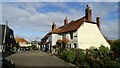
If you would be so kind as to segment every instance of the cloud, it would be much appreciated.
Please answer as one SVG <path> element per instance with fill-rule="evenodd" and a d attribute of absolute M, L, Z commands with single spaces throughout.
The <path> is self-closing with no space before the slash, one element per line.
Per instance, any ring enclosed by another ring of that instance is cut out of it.
<path fill-rule="evenodd" d="M 2 0 L 2 2 L 119 2 L 119 0 Z"/>
<path fill-rule="evenodd" d="M 0 25 L 2 22 L 2 3 L 0 1 Z"/>
<path fill-rule="evenodd" d="M 102 33 L 106 36 L 104 37 L 108 37 L 108 39 L 118 39 L 118 20 L 110 20 L 108 21 L 104 21 L 101 26 L 101 29 Z M 103 24 L 104 24 L 104 25 L 103 26 Z"/>
<path fill-rule="evenodd" d="M 63 25 L 63 21 L 65 17 L 68 17 L 70 23 L 71 20 L 76 20 L 84 16 L 85 14 L 84 15 L 85 8 L 85 4 L 88 4 L 86 3 L 82 3 L 72 4 L 74 5 L 70 7 L 67 2 L 63 3 L 56 2 L 52 3 L 44 3 L 40 2 L 40 3 L 33 2 L 25 3 L 27 2 L 22 2 L 20 3 L 3 3 L 3 9 L 2 7 L 3 14 L 2 19 L 4 24 L 7 19 L 9 23 L 9 25 L 14 31 L 15 29 L 15 34 L 16 34 L 20 35 L 24 37 L 26 36 L 27 40 L 30 36 L 30 40 L 31 39 L 37 36 L 36 35 L 40 37 L 40 38 L 44 36 L 47 32 L 51 31 L 51 27 L 53 21 L 54 22 L 57 24 L 57 28 L 58 27 Z M 101 17 L 106 19 L 108 20 L 102 20 L 101 22 L 102 30 L 103 34 L 104 34 L 110 38 L 117 38 L 117 33 L 115 32 L 119 29 L 115 28 L 113 28 L 113 26 L 116 27 L 117 25 L 117 20 L 113 20 L 107 21 L 110 19 L 108 19 L 110 15 L 109 14 L 110 12 L 118 10 L 117 9 L 117 5 L 115 8 L 115 4 L 111 3 L 106 3 L 104 6 L 103 3 L 90 3 L 91 8 L 92 6 L 93 14 L 93 19 L 95 19 L 96 15 L 99 13 Z M 57 9 L 61 9 L 62 10 L 66 12 L 58 11 L 52 11 L 56 9 L 50 8 L 50 6 L 54 6 L 58 8 Z M 42 10 L 44 8 L 47 7 L 46 11 L 42 13 L 37 10 L 37 9 Z M 76 6 L 80 6 L 80 10 L 79 7 L 73 7 Z M 111 22 L 115 22 L 114 24 Z M 110 5 L 112 4 L 113 6 Z M 99 6 L 99 10 L 98 8 Z M 108 7 L 109 6 L 111 7 Z M 51 11 L 48 11 L 49 10 Z M 111 28 L 113 29 L 110 29 Z"/>
<path fill-rule="evenodd" d="M 12 7 L 9 5 L 5 5 L 7 4 L 3 5 L 3 21 L 4 23 L 7 19 L 9 21 L 11 26 L 13 26 L 14 29 L 18 29 L 17 28 L 19 29 L 23 27 L 34 30 L 36 30 L 46 27 L 44 28 L 49 28 L 45 30 L 38 30 L 41 31 L 46 31 L 50 30 L 50 28 L 46 26 L 51 26 L 52 21 L 53 22 L 56 22 L 58 25 L 59 26 L 63 24 L 63 21 L 66 16 L 69 17 L 71 18 L 69 19 L 78 18 L 78 14 L 82 16 L 78 10 L 72 9 L 71 9 L 70 13 L 71 15 L 63 13 L 64 12 L 52 12 L 42 13 L 38 13 L 33 6 L 26 7 L 25 9 L 17 8 L 19 7 L 15 8 L 17 7 Z M 28 9 L 29 7 L 32 8 L 34 9 Z M 35 12 L 32 12 L 33 11 Z M 27 26 L 28 25 L 30 26 Z"/>

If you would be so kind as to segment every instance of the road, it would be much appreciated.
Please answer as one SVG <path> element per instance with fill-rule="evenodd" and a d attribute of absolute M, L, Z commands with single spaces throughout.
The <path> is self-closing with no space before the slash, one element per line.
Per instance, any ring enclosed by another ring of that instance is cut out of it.
<path fill-rule="evenodd" d="M 19 52 L 17 53 L 7 57 L 8 60 L 12 60 L 14 62 L 15 66 L 21 67 L 25 67 L 23 68 L 28 67 L 34 68 L 37 67 L 39 68 L 44 67 L 48 67 L 52 66 L 53 68 L 57 67 L 55 68 L 61 67 L 61 68 L 65 67 L 66 68 L 66 67 L 70 68 L 74 68 L 72 67 L 74 66 L 62 60 L 51 54 L 47 54 L 46 52 L 42 52 L 37 50 L 29 50 L 31 51 Z"/>

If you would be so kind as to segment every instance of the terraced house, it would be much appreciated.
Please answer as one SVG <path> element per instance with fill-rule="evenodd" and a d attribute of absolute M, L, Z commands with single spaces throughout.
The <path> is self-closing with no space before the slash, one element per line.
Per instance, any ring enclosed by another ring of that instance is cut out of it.
<path fill-rule="evenodd" d="M 58 28 L 56 28 L 56 24 L 54 22 L 52 26 L 52 31 L 46 34 L 41 40 L 41 42 L 44 44 L 42 45 L 48 47 L 48 51 L 52 52 L 53 51 L 53 47 L 56 46 L 56 42 L 60 39 L 60 40 L 64 39 L 68 39 L 70 41 L 67 44 L 68 47 L 71 48 L 76 48 L 83 49 L 83 50 L 87 49 L 92 46 L 96 47 L 100 47 L 98 46 L 103 45 L 110 48 L 110 46 L 106 40 L 103 34 L 101 33 L 100 28 L 100 18 L 98 15 L 96 18 L 96 22 L 93 22 L 92 19 L 92 10 L 89 5 L 87 5 L 85 11 L 85 16 L 83 16 L 83 17 L 79 19 L 74 21 L 73 19 L 69 24 L 68 21 L 67 16 L 64 21 L 64 25 Z"/>

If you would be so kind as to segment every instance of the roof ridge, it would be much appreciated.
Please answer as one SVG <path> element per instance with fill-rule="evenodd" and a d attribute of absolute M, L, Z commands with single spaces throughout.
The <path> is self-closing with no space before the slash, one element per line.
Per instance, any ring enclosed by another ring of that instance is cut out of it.
<path fill-rule="evenodd" d="M 62 33 L 66 32 L 73 31 L 79 28 L 81 24 L 85 21 L 87 21 L 85 16 L 83 16 L 83 17 L 77 20 L 73 21 L 73 20 L 67 24 L 65 25 L 63 25 L 54 30 L 47 33 L 43 38 L 44 38 L 48 37 L 46 36 L 53 33 Z"/>

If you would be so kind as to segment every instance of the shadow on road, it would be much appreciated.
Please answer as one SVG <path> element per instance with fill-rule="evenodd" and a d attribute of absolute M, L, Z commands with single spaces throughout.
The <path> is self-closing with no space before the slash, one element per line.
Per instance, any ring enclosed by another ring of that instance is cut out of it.
<path fill-rule="evenodd" d="M 69 66 L 18 66 L 15 68 L 75 68 L 77 67 Z"/>
<path fill-rule="evenodd" d="M 2 52 L 2 58 L 8 57 L 9 56 L 15 53 L 16 52 Z"/>
<path fill-rule="evenodd" d="M 2 67 L 0 68 L 15 68 L 15 64 L 11 61 L 4 59 L 2 59 Z"/>
<path fill-rule="evenodd" d="M 76 68 L 76 67 L 66 63 L 63 61 L 57 58 L 57 57 L 43 52 L 31 50 L 32 51 L 18 52 L 17 53 L 12 55 L 13 54 L 9 54 L 5 56 L 7 59 L 10 59 L 8 60 L 4 59 L 3 61 L 3 65 L 2 63 L 3 67 L 1 68 Z M 14 63 L 13 65 L 13 62 L 9 61 L 10 60 L 14 61 Z M 7 56 L 9 57 L 6 57 Z"/>
<path fill-rule="evenodd" d="M 13 62 L 6 59 L 5 58 L 15 53 L 16 52 L 2 52 L 2 67 L 0 68 L 15 68 L 15 64 Z"/>

